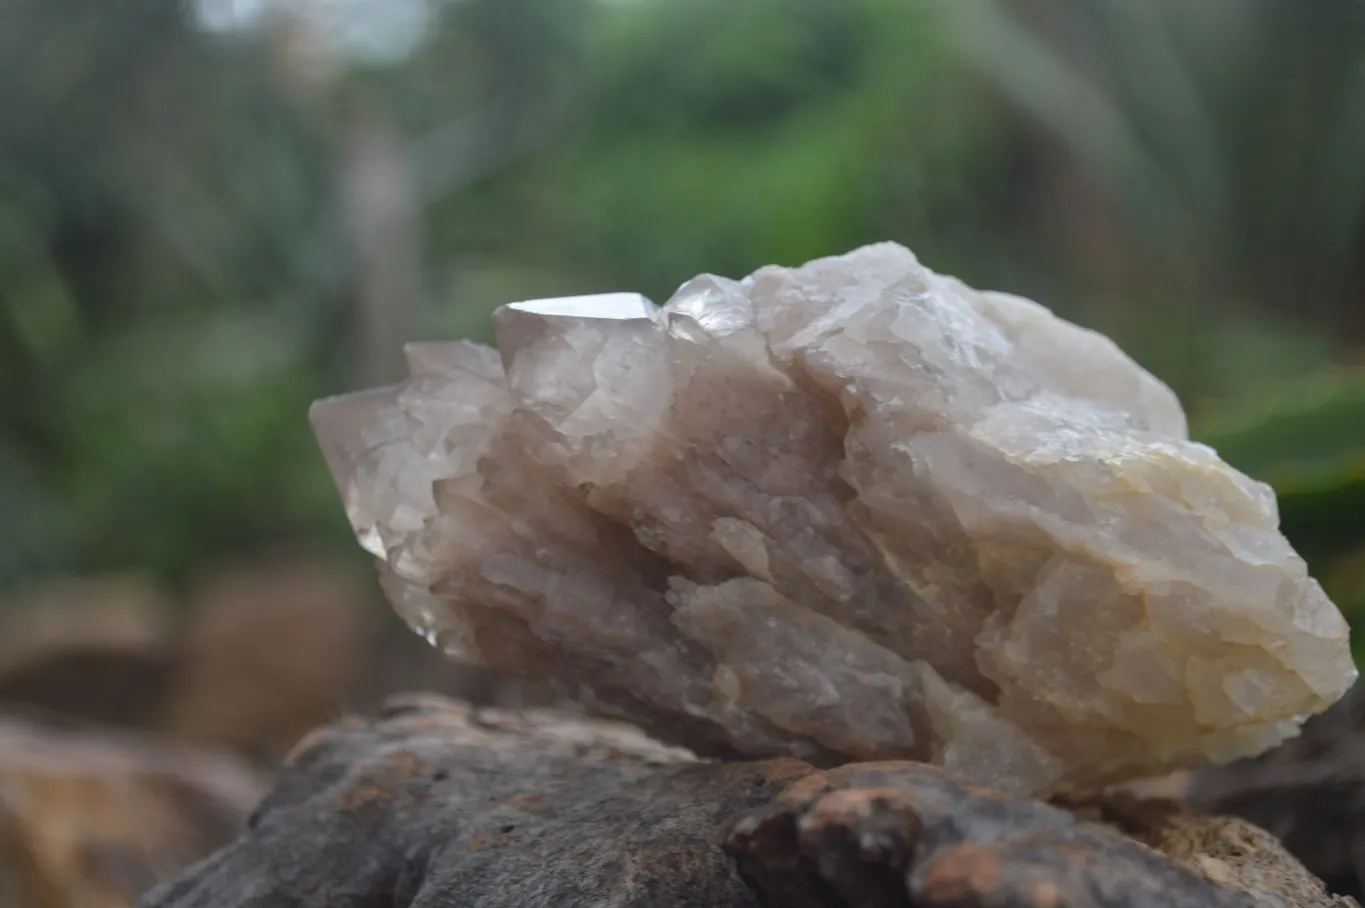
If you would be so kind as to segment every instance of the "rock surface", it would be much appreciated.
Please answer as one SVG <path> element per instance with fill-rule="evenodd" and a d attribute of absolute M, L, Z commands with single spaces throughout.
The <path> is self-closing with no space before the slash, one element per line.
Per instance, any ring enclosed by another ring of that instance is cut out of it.
<path fill-rule="evenodd" d="M 326 559 L 290 558 L 222 570 L 199 585 L 177 641 L 175 667 L 162 699 L 156 726 L 163 734 L 204 747 L 226 749 L 269 764 L 280 760 L 300 737 L 356 701 L 370 667 L 375 636 L 367 613 L 373 604 L 360 594 L 350 574 Z"/>
<path fill-rule="evenodd" d="M 340 722 L 305 739 L 240 840 L 144 898 L 144 908 L 242 908 L 267 904 L 304 908 L 478 905 L 482 908 L 582 908 L 605 905 L 659 908 L 1147 908 L 1346 908 L 1356 903 L 1327 895 L 1270 837 L 1237 821 L 1205 820 L 1155 805 L 1098 806 L 1098 823 L 1053 806 L 958 781 L 937 767 L 903 762 L 851 765 L 827 773 L 792 758 L 742 763 L 706 763 L 652 741 L 630 727 L 539 712 L 517 715 L 427 697 L 393 704 L 381 720 Z"/>
<path fill-rule="evenodd" d="M 163 745 L 144 738 L 103 733 L 61 731 L 14 719 L 0 719 L 0 905 L 18 908 L 128 908 L 149 886 L 166 880 L 230 840 L 244 827 L 246 817 L 266 788 L 263 779 L 233 759 L 184 747 Z"/>
<path fill-rule="evenodd" d="M 1336 890 L 1359 898 L 1365 895 L 1365 770 L 1365 686 L 1357 685 L 1340 703 L 1306 723 L 1302 736 L 1258 758 L 1195 772 L 1185 799 L 1201 808 L 1241 816 L 1275 834 L 1302 863 Z"/>
<path fill-rule="evenodd" d="M 349 710 L 372 710 L 394 692 L 421 688 L 466 700 L 509 706 L 561 702 L 544 684 L 495 676 L 486 669 L 453 664 L 382 605 L 382 597 L 363 558 L 341 560 L 300 549 L 257 552 L 249 562 L 221 564 L 196 578 L 181 597 L 136 574 L 55 579 L 0 600 L 0 713 L 28 717 L 48 725 L 113 728 L 233 753 L 263 764 L 276 763 L 307 731 Z"/>
<path fill-rule="evenodd" d="M 1106 340 L 1016 296 L 978 291 L 926 269 L 905 248 L 886 243 L 792 269 L 764 268 L 740 283 L 707 275 L 686 283 L 661 311 L 634 293 L 506 305 L 494 316 L 499 351 L 467 343 L 410 345 L 408 383 L 318 402 L 312 419 L 361 543 L 379 559 L 387 591 L 401 613 L 449 654 L 507 672 L 558 678 L 579 697 L 707 754 L 790 755 L 829 765 L 848 759 L 920 758 L 1020 791 L 1094 788 L 1129 777 L 1264 751 L 1337 698 L 1355 678 L 1344 621 L 1278 530 L 1275 496 L 1187 438 L 1184 414 L 1173 393 Z"/>
<path fill-rule="evenodd" d="M 135 575 L 56 581 L 20 596 L 0 601 L 0 709 L 58 715 L 105 725 L 140 726 L 152 721 L 157 703 L 168 683 L 174 661 L 174 642 L 167 600 L 153 583 Z"/>

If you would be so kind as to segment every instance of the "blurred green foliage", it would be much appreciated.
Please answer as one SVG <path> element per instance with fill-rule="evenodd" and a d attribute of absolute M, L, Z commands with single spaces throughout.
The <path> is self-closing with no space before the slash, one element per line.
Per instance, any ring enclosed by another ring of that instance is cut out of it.
<path fill-rule="evenodd" d="M 695 272 L 741 275 L 766 262 L 794 263 L 883 238 L 905 242 L 936 269 L 1038 298 L 1075 320 L 1105 331 L 1183 394 L 1201 434 L 1283 493 L 1286 528 L 1332 576 L 1353 577 L 1342 558 L 1360 549 L 1361 399 L 1343 381 L 1231 426 L 1228 416 L 1355 354 L 1365 336 L 1365 10 L 1357 0 L 953 0 L 430 0 L 421 41 L 401 52 L 358 57 L 337 32 L 299 13 L 328 3 L 275 3 L 278 14 L 227 24 L 194 11 L 254 5 L 166 0 L 0 0 L 0 518 L 0 589 L 48 573 L 141 565 L 175 578 L 213 559 L 296 538 L 345 540 L 346 529 L 304 418 L 309 400 L 386 376 L 402 337 L 485 336 L 488 310 L 511 298 L 633 288 L 661 300 Z M 371 16 L 415 6 L 369 0 Z"/>

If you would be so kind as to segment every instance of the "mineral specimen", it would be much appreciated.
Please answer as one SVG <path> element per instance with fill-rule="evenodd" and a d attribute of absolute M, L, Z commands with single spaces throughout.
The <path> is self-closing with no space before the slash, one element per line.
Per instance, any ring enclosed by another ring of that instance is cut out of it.
<path fill-rule="evenodd" d="M 1019 297 L 975 290 L 923 267 L 906 248 L 883 243 L 793 269 L 766 267 L 740 282 L 705 275 L 685 284 L 661 310 L 634 293 L 535 301 L 504 306 L 494 316 L 498 350 L 464 342 L 409 346 L 409 382 L 318 402 L 311 416 L 360 542 L 380 560 L 384 586 L 401 614 L 453 656 L 507 671 L 556 678 L 587 703 L 624 714 L 702 752 L 794 756 L 825 763 L 898 757 L 927 760 L 1017 791 L 1076 789 L 1267 749 L 1340 696 L 1355 678 L 1344 621 L 1278 530 L 1274 495 L 1189 439 L 1177 397 L 1101 335 L 1082 329 Z"/>

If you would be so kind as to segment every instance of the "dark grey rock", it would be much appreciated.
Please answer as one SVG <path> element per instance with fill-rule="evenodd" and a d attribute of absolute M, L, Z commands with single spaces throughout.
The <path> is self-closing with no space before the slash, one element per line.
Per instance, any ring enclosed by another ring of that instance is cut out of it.
<path fill-rule="evenodd" d="M 647 906 L 651 908 L 1120 908 L 1159 905 L 1175 908 L 1276 908 L 1345 905 L 1329 897 L 1269 839 L 1219 855 L 1208 845 L 1169 859 L 1156 848 L 1195 841 L 1172 822 L 1182 814 L 1091 806 L 1091 816 L 965 783 L 935 768 L 913 763 L 856 764 L 824 772 L 795 759 L 714 763 L 659 745 L 630 727 L 543 712 L 516 714 L 421 697 L 396 704 L 375 721 L 349 720 L 317 731 L 298 746 L 274 788 L 238 841 L 144 898 L 143 908 L 390 908 Z"/>

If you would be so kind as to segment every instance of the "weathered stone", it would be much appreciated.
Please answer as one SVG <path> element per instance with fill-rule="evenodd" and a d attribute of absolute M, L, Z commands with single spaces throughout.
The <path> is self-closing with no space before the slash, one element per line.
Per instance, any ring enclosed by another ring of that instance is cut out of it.
<path fill-rule="evenodd" d="M 372 603 L 363 596 L 348 570 L 323 558 L 287 557 L 225 569 L 202 581 L 192 599 L 177 648 L 174 670 L 159 711 L 158 726 L 165 734 L 206 747 L 223 748 L 266 762 L 278 761 L 305 732 L 335 716 L 356 698 L 371 667 L 374 632 L 366 614 Z"/>
<path fill-rule="evenodd" d="M 1365 895 L 1365 748 L 1365 686 L 1357 684 L 1343 700 L 1305 725 L 1303 735 L 1260 757 L 1194 773 L 1186 798 L 1199 808 L 1241 816 L 1275 834 L 1295 856 L 1336 890 L 1359 898 Z"/>
<path fill-rule="evenodd" d="M 1190 440 L 1176 396 L 1108 341 L 1016 296 L 976 291 L 925 268 L 906 249 L 886 243 L 792 269 L 764 268 L 740 283 L 706 275 L 684 285 L 662 311 L 630 293 L 514 304 L 494 315 L 499 351 L 467 343 L 412 345 L 408 383 L 318 403 L 312 418 L 361 543 L 379 559 L 386 588 L 399 611 L 449 654 L 505 671 L 559 679 L 590 705 L 618 711 L 704 753 L 785 754 L 824 763 L 897 757 L 923 759 L 1020 791 L 1078 789 L 1266 750 L 1337 698 L 1355 677 L 1345 622 L 1278 530 L 1274 494 Z"/>
<path fill-rule="evenodd" d="M 28 908 L 129 908 L 146 888 L 167 879 L 237 835 L 265 787 L 263 779 L 233 759 L 185 747 L 160 744 L 145 738 L 107 733 L 61 731 L 13 719 L 0 719 L 0 905 Z"/>
<path fill-rule="evenodd" d="M 850 765 L 803 779 L 782 793 L 773 804 L 742 819 L 726 845 L 765 904 L 782 908 L 1061 908 L 1235 908 L 1285 908 L 1289 906 L 1355 907 L 1353 900 L 1333 896 L 1268 834 L 1239 820 L 1191 814 L 1168 802 L 1089 801 L 1067 810 L 961 782 L 939 771 L 904 763 Z"/>
<path fill-rule="evenodd" d="M 135 574 L 50 582 L 0 603 L 0 705 L 10 711 L 35 712 L 112 725 L 145 725 L 151 722 L 175 660 L 169 601 L 152 582 Z"/>
<path fill-rule="evenodd" d="M 938 768 L 906 762 L 852 765 L 825 773 L 791 757 L 759 762 L 705 763 L 651 741 L 630 727 L 539 712 L 515 714 L 420 697 L 392 706 L 386 719 L 337 723 L 303 741 L 240 840 L 146 897 L 143 908 L 241 908 L 271 904 L 302 908 L 478 905 L 482 908 L 619 906 L 623 908 L 909 908 L 1323 908 L 1355 906 L 1327 895 L 1269 836 L 1234 832 L 1169 809 L 1103 808 L 1096 823 L 1073 812 L 960 781 Z M 1141 842 L 1117 831 L 1132 827 Z"/>

